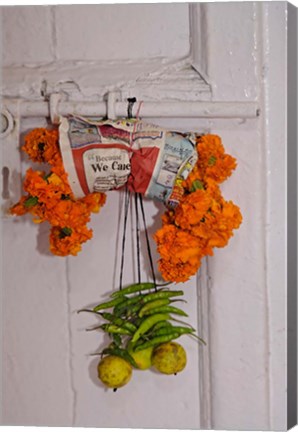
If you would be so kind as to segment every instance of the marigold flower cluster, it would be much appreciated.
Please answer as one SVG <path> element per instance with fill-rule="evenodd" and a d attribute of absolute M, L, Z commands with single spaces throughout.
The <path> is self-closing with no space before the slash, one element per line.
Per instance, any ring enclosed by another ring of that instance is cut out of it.
<path fill-rule="evenodd" d="M 164 214 L 162 228 L 157 231 L 154 237 L 157 244 L 157 249 L 161 257 L 159 261 L 159 270 L 165 280 L 175 282 L 184 282 L 197 272 L 201 264 L 201 259 L 207 255 L 213 255 L 213 248 L 226 246 L 235 229 L 239 228 L 242 221 L 242 217 L 239 207 L 230 201 L 225 201 L 218 185 L 228 178 L 236 167 L 236 159 L 226 153 L 219 137 L 215 135 L 198 136 L 197 142 L 198 162 L 184 183 L 184 195 L 178 206 L 173 210 L 169 210 Z"/>
<path fill-rule="evenodd" d="M 68 182 L 59 147 L 59 138 L 57 130 L 48 130 L 44 128 L 37 128 L 27 134 L 23 148 L 33 162 L 45 163 L 51 166 L 50 172 L 35 171 L 31 168 L 27 170 L 23 185 L 24 189 L 27 194 L 21 197 L 20 201 L 11 208 L 10 212 L 15 215 L 23 215 L 30 212 L 34 217 L 33 222 L 40 223 L 47 221 L 51 224 L 50 241 L 50 250 L 53 254 L 61 256 L 76 255 L 81 249 L 81 245 L 92 237 L 92 230 L 87 227 L 91 212 L 97 213 L 105 202 L 106 195 L 102 193 L 92 193 L 78 200 L 74 196 Z"/>

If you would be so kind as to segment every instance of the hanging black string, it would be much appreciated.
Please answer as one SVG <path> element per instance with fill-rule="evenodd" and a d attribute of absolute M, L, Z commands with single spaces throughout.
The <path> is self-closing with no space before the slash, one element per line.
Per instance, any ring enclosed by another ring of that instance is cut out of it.
<path fill-rule="evenodd" d="M 133 118 L 133 114 L 132 113 L 134 104 L 136 103 L 137 99 L 134 97 L 127 99 L 128 103 L 127 112 L 127 118 L 129 119 Z"/>
<path fill-rule="evenodd" d="M 121 291 L 122 287 L 123 272 L 124 264 L 124 258 L 126 234 L 126 230 L 128 213 L 130 200 L 130 192 L 126 186 L 125 194 L 124 207 L 124 221 L 123 232 L 122 243 L 121 256 L 120 275 L 120 279 L 119 288 Z"/>
<path fill-rule="evenodd" d="M 143 221 L 145 232 L 146 241 L 149 260 L 152 274 L 152 278 L 155 286 L 155 290 L 157 290 L 156 283 L 156 279 L 154 269 L 153 262 L 150 245 L 147 227 L 144 209 L 143 204 L 143 199 L 141 194 L 138 194 L 139 196 L 140 205 Z"/>
<path fill-rule="evenodd" d="M 136 221 L 135 225 L 136 229 L 136 238 L 137 258 L 137 267 L 138 283 L 142 282 L 141 281 L 141 277 L 140 258 L 140 238 L 139 221 L 138 202 L 138 195 L 139 194 L 135 193 L 135 213 Z"/>

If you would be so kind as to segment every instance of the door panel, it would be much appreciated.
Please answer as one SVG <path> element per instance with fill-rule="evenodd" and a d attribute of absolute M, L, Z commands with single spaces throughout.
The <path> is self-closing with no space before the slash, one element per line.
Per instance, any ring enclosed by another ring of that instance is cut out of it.
<path fill-rule="evenodd" d="M 116 192 L 109 192 L 106 206 L 92 218 L 93 238 L 77 257 L 64 258 L 54 257 L 48 253 L 48 226 L 34 226 L 29 218 L 3 220 L 3 353 L 3 424 L 148 428 L 285 429 L 285 308 L 284 261 L 280 259 L 285 242 L 285 230 L 274 230 L 277 225 L 283 226 L 286 185 L 284 181 L 286 147 L 285 117 L 279 114 L 285 111 L 286 75 L 286 3 L 260 3 L 192 4 L 189 24 L 187 4 L 160 5 L 82 6 L 36 7 L 31 15 L 26 8 L 5 8 L 3 14 L 5 48 L 2 93 L 13 105 L 13 114 L 21 125 L 20 143 L 12 139 L 7 160 L 16 174 L 20 174 L 19 148 L 25 132 L 32 128 L 46 125 L 46 119 L 19 119 L 17 106 L 21 100 L 41 100 L 52 92 L 59 91 L 65 100 L 102 101 L 109 90 L 117 91 L 121 101 L 130 96 L 156 101 L 171 100 L 195 101 L 258 102 L 259 116 L 254 119 L 145 119 L 173 130 L 208 132 L 221 135 L 226 151 L 237 158 L 238 166 L 231 178 L 222 185 L 223 195 L 240 206 L 244 221 L 226 248 L 216 250 L 214 256 L 205 260 L 198 275 L 183 285 L 190 321 L 207 341 L 207 347 L 201 347 L 185 336 L 183 341 L 188 353 L 188 367 L 175 377 L 161 376 L 151 371 L 136 371 L 130 384 L 115 393 L 103 389 L 96 377 L 97 358 L 90 357 L 104 342 L 98 332 L 84 332 L 97 321 L 88 314 L 77 314 L 77 310 L 102 300 L 108 292 L 118 288 L 123 208 L 123 194 Z M 130 211 L 125 259 L 124 284 L 136 280 L 134 214 L 133 207 Z M 161 204 L 145 200 L 146 214 L 150 235 L 160 226 Z M 89 23 L 83 45 L 73 32 L 73 22 L 66 19 L 70 13 L 79 26 L 81 16 Z M 142 278 L 147 279 L 150 275 L 144 242 L 142 248 Z M 15 174 L 11 183 L 11 200 L 16 199 L 19 183 Z M 132 16 L 138 25 L 123 27 L 123 16 Z M 138 38 L 136 33 L 145 14 L 147 21 Z M 38 30 L 37 20 L 48 23 L 36 37 Z M 22 174 L 29 164 L 22 157 Z M 41 38 L 47 49 L 40 51 Z M 18 26 L 21 17 L 26 24 Z M 96 27 L 97 19 L 104 25 Z"/>

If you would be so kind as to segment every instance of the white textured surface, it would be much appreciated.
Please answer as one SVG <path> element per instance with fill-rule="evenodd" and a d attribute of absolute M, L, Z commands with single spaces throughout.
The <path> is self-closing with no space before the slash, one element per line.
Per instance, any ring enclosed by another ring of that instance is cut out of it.
<path fill-rule="evenodd" d="M 188 4 L 130 4 L 126 5 L 86 5 L 59 6 L 55 8 L 57 48 L 57 58 L 65 60 L 91 60 L 98 59 L 102 60 L 119 59 L 139 59 L 145 57 L 181 57 L 187 55 L 189 51 L 188 10 Z"/>
<path fill-rule="evenodd" d="M 13 6 L 9 7 L 3 7 L 2 12 L 2 16 L 3 48 L 3 65 L 14 64 L 24 64 L 48 62 L 54 60 L 54 47 L 52 37 L 52 26 L 51 9 L 48 7 L 41 7 L 37 8 L 33 6 Z"/>
<path fill-rule="evenodd" d="M 259 101 L 262 116 L 257 120 L 151 120 L 169 128 L 212 132 L 221 135 L 226 149 L 238 158 L 238 169 L 222 188 L 225 196 L 240 205 L 245 220 L 226 249 L 219 250 L 208 260 L 209 280 L 205 282 L 209 295 L 209 341 L 211 384 L 211 427 L 218 429 L 285 429 L 285 302 L 283 263 L 284 231 L 274 229 L 284 223 L 283 205 L 275 206 L 275 200 L 281 202 L 285 194 L 283 155 L 284 121 L 272 104 L 285 94 L 285 69 L 284 48 L 286 2 L 272 2 L 259 7 L 254 3 L 209 4 L 204 6 L 204 38 L 199 45 L 206 49 L 202 56 L 213 90 L 186 69 L 169 64 L 173 59 L 188 54 L 187 5 L 146 5 L 146 19 L 142 33 L 137 39 L 134 32 L 141 27 L 139 6 L 105 6 L 36 8 L 32 14 L 22 9 L 16 16 L 13 8 L 5 8 L 4 36 L 6 53 L 3 90 L 5 95 L 39 98 L 41 90 L 50 91 L 62 89 L 68 97 L 100 99 L 109 88 L 124 88 L 124 94 L 145 96 L 154 99 L 201 99 Z M 77 309 L 94 303 L 117 285 L 113 267 L 120 262 L 114 257 L 120 246 L 117 242 L 119 194 L 111 193 L 100 215 L 93 217 L 94 238 L 77 258 L 60 259 L 47 255 L 47 227 L 37 227 L 27 220 L 4 221 L 4 359 L 3 424 L 117 427 L 198 428 L 200 424 L 199 386 L 203 377 L 199 375 L 197 346 L 185 338 L 189 360 L 187 371 L 176 377 L 161 377 L 151 372 L 136 372 L 130 385 L 115 394 L 105 391 L 96 380 L 95 359 L 87 357 L 103 342 L 99 333 L 85 333 L 84 328 L 96 321 L 91 315 L 76 314 Z M 185 286 L 191 323 L 195 324 L 197 317 L 195 279 Z M 157 226 L 159 206 L 146 201 L 149 225 Z M 123 17 L 134 9 L 135 30 L 123 29 Z M 133 261 L 128 253 L 125 281 L 130 283 L 135 273 Z M 36 118 L 35 124 L 23 120 L 23 131 L 45 124 Z M 79 10 L 84 13 L 84 38 L 76 28 L 80 23 Z M 99 10 L 104 18 L 102 27 L 96 25 Z M 191 95 L 192 82 L 195 86 Z"/>
<path fill-rule="evenodd" d="M 256 37 L 256 28 L 258 24 L 253 2 L 230 2 L 225 3 L 211 3 L 208 6 L 206 19 L 209 24 L 206 37 L 208 41 L 208 76 L 211 81 L 214 97 L 217 99 L 229 99 L 233 93 L 235 99 L 240 100 L 253 100 L 257 98 L 258 94 L 258 82 L 256 79 L 256 58 L 257 54 Z"/>
<path fill-rule="evenodd" d="M 138 59 L 160 57 L 177 58 L 186 56 L 189 52 L 188 4 L 132 4 L 128 5 L 88 5 L 44 6 L 38 8 L 34 6 L 3 7 L 3 45 L 12 49 L 4 49 L 3 65 L 18 64 L 42 63 L 56 60 L 77 60 L 81 61 L 98 60 Z"/>
<path fill-rule="evenodd" d="M 3 266 L 4 270 L 3 287 L 3 317 L 2 321 L 3 347 L 3 423 L 11 425 L 32 425 L 65 426 L 71 423 L 71 401 L 70 380 L 68 359 L 69 355 L 68 324 L 65 273 L 65 262 L 57 258 L 42 254 L 40 249 L 47 238 L 47 227 L 42 227 L 40 231 L 28 221 L 18 221 L 14 222 L 10 221 L 3 224 Z"/>
<path fill-rule="evenodd" d="M 232 97 L 242 99 L 258 99 L 261 112 L 260 121 L 254 125 L 246 121 L 236 129 L 222 122 L 210 122 L 211 130 L 220 135 L 226 147 L 238 160 L 238 167 L 232 178 L 223 185 L 222 189 L 226 195 L 239 204 L 244 218 L 243 224 L 226 249 L 216 251 L 214 258 L 209 259 L 210 281 L 210 302 L 211 338 L 212 426 L 217 429 L 239 429 L 286 430 L 286 322 L 285 303 L 286 299 L 285 236 L 285 200 L 286 193 L 284 147 L 286 140 L 285 116 L 286 112 L 284 96 L 286 92 L 285 26 L 286 3 L 239 3 L 237 4 L 210 4 L 208 19 L 211 28 L 210 73 L 213 85 L 213 91 L 217 99 Z M 216 51 L 220 56 L 212 55 Z M 222 20 L 222 12 L 226 19 Z"/>
<path fill-rule="evenodd" d="M 263 179 L 260 171 L 254 168 L 259 162 L 261 147 L 256 132 L 239 133 L 232 131 L 218 131 L 227 147 L 238 158 L 238 170 L 223 188 L 226 197 L 238 203 L 245 218 L 240 230 L 230 242 L 228 253 L 226 249 L 217 250 L 213 258 L 209 259 L 209 268 L 211 277 L 210 288 L 211 304 L 210 317 L 212 324 L 212 353 L 215 360 L 211 367 L 213 387 L 212 391 L 213 397 L 214 428 L 240 428 L 241 421 L 245 416 L 245 429 L 268 429 L 267 358 L 265 354 L 266 344 L 266 327 L 265 316 L 266 304 L 265 291 L 264 252 L 261 241 L 263 228 L 262 212 L 263 208 L 262 200 L 257 198 L 262 188 Z M 237 142 L 237 145 L 229 145 Z"/>
<path fill-rule="evenodd" d="M 283 429 L 287 421 L 287 403 L 286 398 L 287 376 L 287 352 L 291 353 L 291 349 L 287 350 L 287 326 L 285 320 L 287 305 L 287 296 L 285 280 L 287 280 L 287 248 L 285 240 L 287 236 L 287 226 L 283 223 L 287 218 L 287 193 L 284 194 L 286 177 L 281 176 L 281 172 L 287 172 L 287 138 L 286 128 L 287 122 L 287 93 L 284 88 L 287 78 L 287 69 L 285 68 L 287 53 L 285 49 L 287 34 L 277 34 L 275 28 L 282 28 L 286 19 L 287 11 L 282 3 L 277 3 L 271 8 L 266 2 L 263 6 L 263 44 L 264 66 L 267 70 L 264 75 L 263 90 L 263 99 L 266 112 L 263 127 L 263 138 L 266 143 L 265 150 L 267 157 L 266 165 L 267 181 L 266 214 L 266 249 L 267 289 L 269 332 L 268 336 L 270 397 L 271 401 L 270 408 L 270 428 Z M 281 53 L 279 60 L 274 69 L 269 66 L 276 61 L 276 50 Z M 287 187 L 291 188 L 290 182 Z"/>

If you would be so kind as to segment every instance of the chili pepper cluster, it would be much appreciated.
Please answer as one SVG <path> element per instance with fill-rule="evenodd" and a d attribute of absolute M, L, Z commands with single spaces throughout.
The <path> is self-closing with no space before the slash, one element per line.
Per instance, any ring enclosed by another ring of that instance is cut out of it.
<path fill-rule="evenodd" d="M 148 282 L 144 283 L 134 284 L 113 293 L 107 301 L 99 304 L 92 309 L 83 309 L 79 312 L 83 311 L 92 312 L 105 322 L 89 330 L 99 329 L 109 335 L 111 343 L 98 354 L 102 357 L 106 356 L 120 358 L 134 368 L 145 369 L 138 362 L 138 353 L 144 353 L 149 350 L 154 353 L 155 348 L 174 340 L 185 334 L 191 335 L 203 343 L 206 343 L 195 334 L 195 329 L 187 323 L 180 320 L 188 316 L 186 312 L 180 308 L 173 306 L 173 302 L 186 302 L 181 296 L 185 293 L 181 290 L 172 290 L 165 284 L 156 286 L 155 283 Z M 117 388 L 114 384 L 110 386 Z M 150 361 L 147 365 L 151 366 Z"/>

